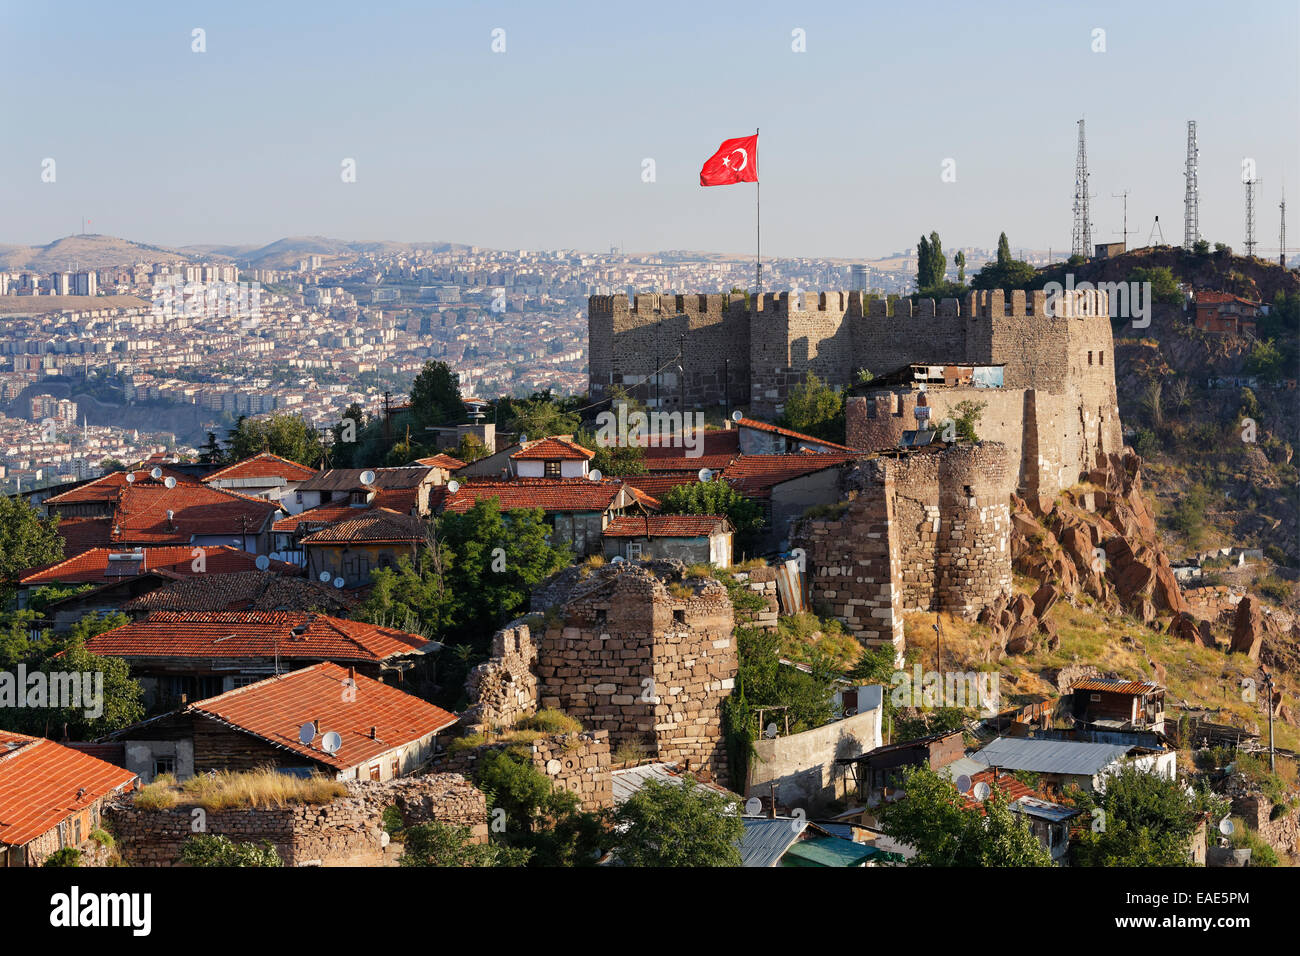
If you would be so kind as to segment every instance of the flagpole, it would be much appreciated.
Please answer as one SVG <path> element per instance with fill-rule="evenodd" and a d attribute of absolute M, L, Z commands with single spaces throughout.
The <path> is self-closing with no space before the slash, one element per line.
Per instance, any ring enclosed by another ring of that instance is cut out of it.
<path fill-rule="evenodd" d="M 762 293 L 761 239 L 761 184 L 757 178 L 755 182 L 756 188 L 756 267 L 757 295 Z M 759 128 L 756 127 L 755 137 L 757 142 Z"/>

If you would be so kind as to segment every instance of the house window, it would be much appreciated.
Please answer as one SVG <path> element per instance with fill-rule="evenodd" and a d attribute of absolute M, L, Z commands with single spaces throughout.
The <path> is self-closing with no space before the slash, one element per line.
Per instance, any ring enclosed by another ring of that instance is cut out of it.
<path fill-rule="evenodd" d="M 390 770 L 392 778 L 400 776 L 400 759 L 394 756 L 391 761 Z"/>
<path fill-rule="evenodd" d="M 175 756 L 160 756 L 153 759 L 153 775 L 155 779 L 159 776 L 165 774 L 175 774 Z"/>
<path fill-rule="evenodd" d="M 1092 693 L 1089 698 L 1091 702 L 1101 702 L 1101 693 Z"/>
<path fill-rule="evenodd" d="M 640 560 L 643 552 L 643 543 L 629 543 L 627 546 L 627 556 L 629 560 Z"/>
<path fill-rule="evenodd" d="M 299 504 L 303 503 L 303 492 L 295 492 L 295 502 Z"/>
<path fill-rule="evenodd" d="M 1100 351 L 1098 353 L 1098 364 L 1104 366 L 1104 352 Z"/>
<path fill-rule="evenodd" d="M 231 689 L 234 689 L 250 685 L 266 678 L 266 675 L 239 675 L 231 678 Z"/>
<path fill-rule="evenodd" d="M 1089 350 L 1087 354 L 1088 360 L 1088 365 L 1091 366 L 1093 365 L 1093 352 Z"/>
<path fill-rule="evenodd" d="M 370 780 L 375 781 L 379 781 L 381 778 L 381 767 L 379 763 L 375 763 L 369 767 Z"/>
<path fill-rule="evenodd" d="M 79 815 L 74 821 L 73 828 L 74 837 L 73 844 L 75 846 L 79 846 L 82 841 L 82 822 Z"/>
<path fill-rule="evenodd" d="M 595 610 L 595 622 L 596 626 L 602 628 L 606 626 L 607 622 L 607 611 L 603 609 Z"/>
<path fill-rule="evenodd" d="M 684 609 L 677 609 L 673 611 L 673 620 L 675 624 L 685 625 L 685 613 Z"/>
<path fill-rule="evenodd" d="M 546 460 L 544 466 L 544 474 L 546 477 L 557 478 L 561 476 L 561 462 L 558 460 Z"/>

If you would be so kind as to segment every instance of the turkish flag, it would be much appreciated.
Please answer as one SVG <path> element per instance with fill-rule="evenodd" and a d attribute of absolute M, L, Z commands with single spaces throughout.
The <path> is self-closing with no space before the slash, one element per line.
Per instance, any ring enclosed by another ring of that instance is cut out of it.
<path fill-rule="evenodd" d="M 701 170 L 700 177 L 701 186 L 729 185 L 741 182 L 758 182 L 757 159 L 757 144 L 758 134 L 749 136 L 725 140 L 714 155 L 707 160 Z"/>

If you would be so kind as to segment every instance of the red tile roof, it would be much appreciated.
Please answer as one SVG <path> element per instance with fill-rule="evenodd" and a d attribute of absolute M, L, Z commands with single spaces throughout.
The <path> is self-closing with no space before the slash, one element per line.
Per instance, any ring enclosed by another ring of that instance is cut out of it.
<path fill-rule="evenodd" d="M 14 734 L 0 734 L 0 844 L 23 846 L 56 826 L 70 815 L 84 809 L 106 795 L 132 786 L 137 778 L 136 774 L 89 755 L 42 738 L 28 738 Z M 7 749 L 11 744 L 19 744 L 15 749 Z"/>
<path fill-rule="evenodd" d="M 298 576 L 283 576 L 256 571 L 194 575 L 167 584 L 132 599 L 120 606 L 123 611 L 216 611 L 235 610 L 322 611 L 328 614 L 346 616 L 357 604 L 357 598 L 348 591 Z"/>
<path fill-rule="evenodd" d="M 116 548 L 94 548 L 57 563 L 29 572 L 20 578 L 19 584 L 27 586 L 51 583 L 112 583 L 147 572 L 155 572 L 174 577 L 202 573 L 224 573 L 240 571 L 256 571 L 256 555 L 228 546 L 183 546 L 148 547 L 135 550 Z M 277 573 L 298 573 L 298 567 L 281 561 L 271 560 L 268 570 Z M 202 572 L 194 570 L 197 550 L 203 554 Z"/>
<path fill-rule="evenodd" d="M 1236 303 L 1258 307 L 1261 303 L 1225 292 L 1206 290 L 1197 290 L 1195 294 L 1195 304 L 1217 304 Z"/>
<path fill-rule="evenodd" d="M 275 745 L 340 770 L 350 769 L 382 754 L 449 727 L 459 720 L 455 715 L 408 693 L 361 675 L 349 676 L 348 669 L 326 662 L 254 683 L 188 706 L 185 712 L 201 714 Z M 343 746 L 331 754 L 321 749 L 322 735 L 331 732 L 340 734 Z M 317 735 L 310 746 L 302 744 L 298 735 L 301 726 L 316 722 Z"/>
<path fill-rule="evenodd" d="M 696 474 L 668 474 L 666 475 L 649 475 L 627 476 L 622 479 L 625 483 L 643 493 L 660 500 L 670 491 L 677 486 L 694 484 L 699 480 Z"/>
<path fill-rule="evenodd" d="M 706 454 L 694 457 L 682 454 L 682 449 L 671 449 L 677 454 L 651 456 L 647 454 L 644 460 L 645 467 L 651 474 L 676 473 L 692 476 L 696 475 L 701 468 L 717 471 L 724 469 L 738 457 L 734 453 Z"/>
<path fill-rule="evenodd" d="M 427 539 L 427 530 L 423 521 L 419 518 L 385 508 L 369 508 L 365 509 L 353 509 L 352 515 L 305 536 L 299 542 L 305 545 L 328 545 L 362 543 L 414 542 L 421 543 Z"/>
<path fill-rule="evenodd" d="M 559 479 L 531 478 L 518 478 L 509 480 L 476 480 L 461 484 L 456 493 L 447 495 L 444 508 L 445 512 L 460 513 L 468 511 L 478 501 L 498 498 L 502 510 L 541 508 L 549 512 L 602 512 L 614 505 L 625 486 L 621 480 L 609 479 L 594 481 L 583 478 Z M 628 487 L 627 496 L 635 500 L 634 490 Z"/>
<path fill-rule="evenodd" d="M 288 481 L 299 481 L 308 479 L 318 474 L 318 470 L 292 461 L 270 453 L 266 452 L 243 460 L 204 476 L 201 480 L 205 483 L 223 479 L 254 478 L 282 478 Z"/>
<path fill-rule="evenodd" d="M 725 516 L 711 515 L 649 515 L 645 516 L 621 516 L 612 520 L 602 533 L 607 537 L 699 537 L 732 530 Z"/>
<path fill-rule="evenodd" d="M 974 790 L 977 784 L 984 783 L 1005 793 L 1009 801 L 1013 802 L 1024 796 L 1042 796 L 1032 787 L 1024 783 L 1006 771 L 998 771 L 996 778 L 994 769 L 990 768 L 970 775 L 971 789 L 962 795 L 966 809 L 977 809 L 984 813 L 984 803 L 973 796 Z"/>
<path fill-rule="evenodd" d="M 585 461 L 593 458 L 596 453 L 569 440 L 556 437 L 549 437 L 529 444 L 509 457 L 516 460 L 568 460 Z"/>
<path fill-rule="evenodd" d="M 743 418 L 736 422 L 738 428 L 749 428 L 780 435 L 787 438 L 841 451 L 850 452 L 855 451 L 849 447 L 785 428 L 761 421 L 747 418 Z"/>
<path fill-rule="evenodd" d="M 111 518 L 61 518 L 58 523 L 57 532 L 64 541 L 64 555 L 74 555 L 98 547 L 106 547 L 110 544 L 113 524 Z"/>
<path fill-rule="evenodd" d="M 724 470 L 721 477 L 741 494 L 750 497 L 768 497 L 772 487 L 783 482 L 858 458 L 858 453 L 835 453 L 819 454 L 813 453 L 798 453 L 783 455 L 742 455 Z"/>
<path fill-rule="evenodd" d="M 275 521 L 271 527 L 274 532 L 287 533 L 299 530 L 315 530 L 332 524 L 366 510 L 362 507 L 352 505 L 346 501 L 332 501 Z"/>
<path fill-rule="evenodd" d="M 739 433 L 734 429 L 707 429 L 702 434 L 702 446 L 699 441 L 701 433 L 695 432 L 692 436 L 693 450 L 698 451 L 705 455 L 727 455 L 733 457 L 739 452 Z M 647 459 L 662 457 L 677 457 L 685 454 L 684 441 L 679 434 L 661 436 L 649 435 L 644 453 Z"/>
<path fill-rule="evenodd" d="M 417 464 L 449 470 L 455 470 L 464 467 L 466 463 L 458 459 L 444 453 L 440 453 L 435 455 L 415 460 Z"/>
<path fill-rule="evenodd" d="M 423 636 L 372 624 L 310 613 L 267 611 L 178 612 L 157 611 L 146 618 L 97 635 L 86 643 L 87 650 L 103 656 L 129 657 L 254 658 L 307 659 L 342 661 L 377 662 L 395 656 L 417 652 L 431 643 Z"/>
<path fill-rule="evenodd" d="M 187 473 L 159 466 L 162 475 L 155 479 L 152 475 L 152 469 L 141 469 L 128 472 L 112 472 L 78 487 L 46 499 L 45 505 L 64 505 L 100 502 L 115 502 L 121 490 L 138 485 L 163 487 L 167 477 L 174 478 L 178 485 L 200 485 L 199 480 Z M 128 475 L 133 476 L 133 481 L 127 482 Z"/>

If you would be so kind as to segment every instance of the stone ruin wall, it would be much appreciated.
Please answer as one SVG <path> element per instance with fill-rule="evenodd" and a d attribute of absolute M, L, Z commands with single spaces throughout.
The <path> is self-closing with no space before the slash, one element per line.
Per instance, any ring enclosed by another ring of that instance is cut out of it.
<path fill-rule="evenodd" d="M 569 791 L 577 795 L 583 810 L 597 810 L 612 806 L 611 752 L 608 731 L 599 730 L 546 736 L 526 745 L 533 766 L 548 777 L 556 788 Z M 442 755 L 434 760 L 434 769 L 441 773 L 457 773 L 473 780 L 481 759 L 485 753 L 522 746 L 501 741 Z"/>
<path fill-rule="evenodd" d="M 485 795 L 458 774 L 441 773 L 395 779 L 387 782 L 348 781 L 348 794 L 327 804 L 204 811 L 202 833 L 225 836 L 234 842 L 272 843 L 286 866 L 373 866 L 394 865 L 401 848 L 391 846 L 382 825 L 384 809 L 396 805 L 407 826 L 432 821 L 470 828 L 475 842 L 484 843 L 488 838 Z M 178 866 L 183 843 L 195 834 L 196 807 L 182 806 L 158 810 L 137 808 L 129 797 L 107 805 L 104 816 L 123 861 L 132 866 Z"/>
<path fill-rule="evenodd" d="M 608 732 L 613 748 L 630 743 L 654 759 L 685 762 L 701 778 L 726 778 L 726 755 L 722 732 L 721 703 L 733 688 L 738 667 L 732 606 L 725 588 L 717 581 L 670 581 L 674 591 L 646 566 L 624 563 L 604 566 L 576 585 L 563 607 L 563 622 L 550 628 L 537 640 L 540 705 L 559 709 L 581 721 L 585 727 Z"/>
<path fill-rule="evenodd" d="M 1005 446 L 990 442 L 864 460 L 847 476 L 845 492 L 852 497 L 842 515 L 832 519 L 806 519 L 796 528 L 795 542 L 805 550 L 811 603 L 845 622 L 849 629 L 868 645 L 891 644 L 902 652 L 904 612 L 937 609 L 969 617 L 1011 588 L 1010 497 L 1013 472 Z"/>

